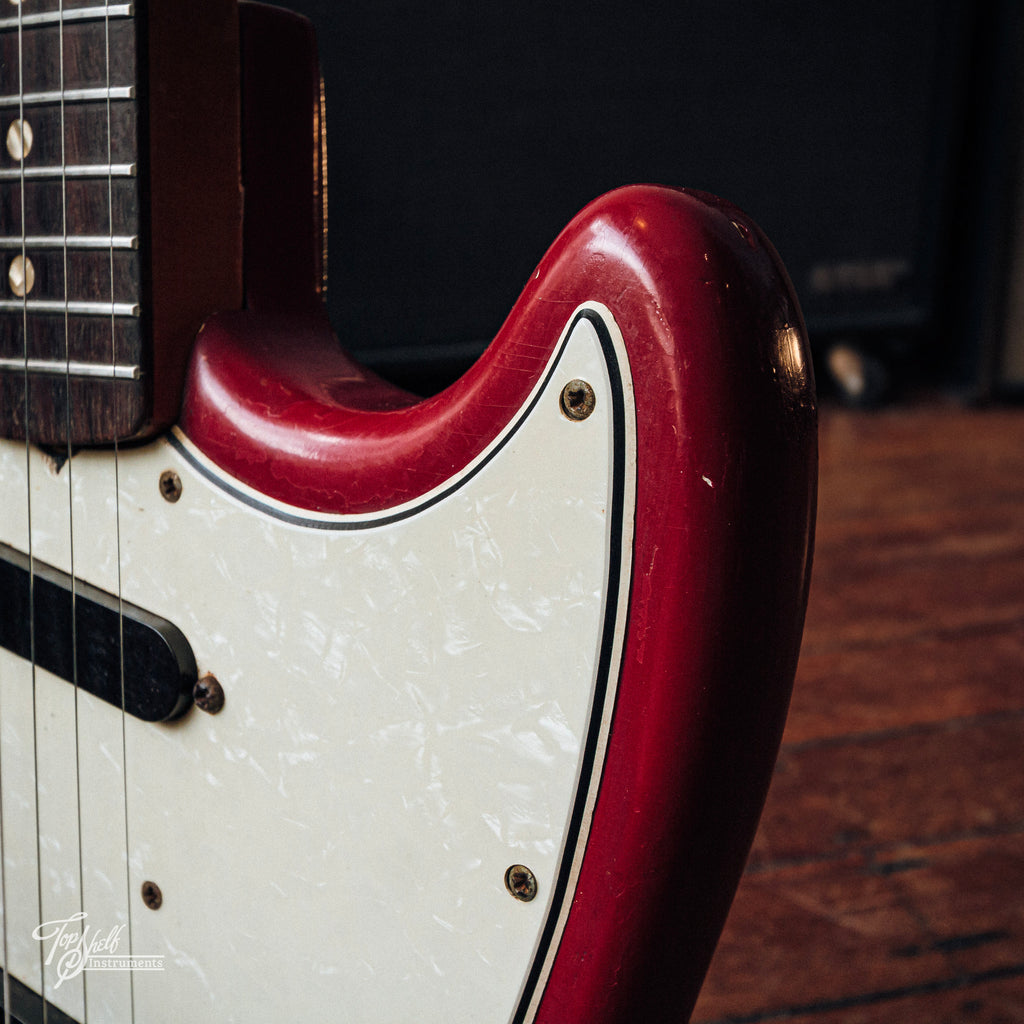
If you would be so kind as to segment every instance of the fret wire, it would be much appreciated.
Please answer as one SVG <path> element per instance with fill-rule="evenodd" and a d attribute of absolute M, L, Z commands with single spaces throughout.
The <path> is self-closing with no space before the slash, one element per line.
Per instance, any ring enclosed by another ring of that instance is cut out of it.
<path fill-rule="evenodd" d="M 40 92 L 0 96 L 0 108 L 55 104 L 63 102 L 70 103 L 96 102 L 110 100 L 135 100 L 136 91 L 134 86 L 116 86 L 111 88 L 101 87 L 46 91 Z"/>
<path fill-rule="evenodd" d="M 11 300 L 0 300 L 0 312 L 18 312 L 25 311 L 30 313 L 92 316 L 139 317 L 141 308 L 138 303 L 106 302 L 47 300 L 32 300 L 15 299 Z"/>
<path fill-rule="evenodd" d="M 138 236 L 54 236 L 0 237 L 0 249 L 58 249 L 65 248 L 79 250 L 83 249 L 94 250 L 136 250 L 138 246 Z"/>
<path fill-rule="evenodd" d="M 59 165 L 28 168 L 0 169 L 0 180 L 19 180 L 23 177 L 27 179 L 78 178 L 118 178 L 135 177 L 137 173 L 137 165 L 133 163 L 120 164 L 70 165 L 64 168 Z"/>
<path fill-rule="evenodd" d="M 141 369 L 138 365 L 101 363 L 92 363 L 77 361 L 12 358 L 0 358 L 0 372 L 23 371 L 34 374 L 128 380 L 139 380 L 141 376 Z"/>
<path fill-rule="evenodd" d="M 20 19 L 15 17 L 0 18 L 0 31 L 17 28 L 19 23 L 24 27 L 29 28 L 60 23 L 102 20 L 106 17 L 115 18 L 134 17 L 134 5 L 129 3 L 106 6 L 100 6 L 61 11 L 42 12 L 22 15 Z"/>

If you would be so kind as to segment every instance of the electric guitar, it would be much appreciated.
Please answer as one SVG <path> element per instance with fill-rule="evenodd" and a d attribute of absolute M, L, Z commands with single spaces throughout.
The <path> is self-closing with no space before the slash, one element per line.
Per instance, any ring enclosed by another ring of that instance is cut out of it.
<path fill-rule="evenodd" d="M 796 664 L 807 591 L 815 499 L 816 433 L 812 370 L 798 304 L 773 248 L 742 212 L 707 195 L 654 186 L 626 187 L 593 202 L 553 242 L 491 346 L 464 378 L 424 399 L 390 386 L 344 354 L 324 315 L 323 106 L 312 31 L 303 19 L 268 7 L 225 0 L 21 0 L 0 18 L 4 150 L 0 155 L 0 232 L 5 278 L 0 314 L 0 874 L 4 1020 L 56 1022 L 299 1021 L 593 1024 L 683 1020 L 690 1012 L 750 846 L 771 773 Z"/>

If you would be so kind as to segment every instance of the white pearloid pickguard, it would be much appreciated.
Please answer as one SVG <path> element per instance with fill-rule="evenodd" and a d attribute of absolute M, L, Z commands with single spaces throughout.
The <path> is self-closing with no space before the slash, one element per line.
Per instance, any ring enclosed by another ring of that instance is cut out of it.
<path fill-rule="evenodd" d="M 27 552 L 33 556 L 172 621 L 191 643 L 201 673 L 212 672 L 224 686 L 227 706 L 215 717 L 193 709 L 171 724 L 145 724 L 43 672 L 0 650 L 0 770 L 5 954 L 12 974 L 79 1021 L 104 1023 L 333 1021 L 381 1024 L 481 1024 L 529 1017 L 572 895 L 612 712 L 629 587 L 635 449 L 630 378 L 617 328 L 603 307 L 588 307 L 592 319 L 573 317 L 531 399 L 482 457 L 435 493 L 371 517 L 322 517 L 264 499 L 222 475 L 180 436 L 114 454 L 82 451 L 60 469 L 25 444 L 0 443 L 0 541 Z M 159 970 L 99 970 L 100 954 L 62 982 L 56 955 L 45 965 L 33 929 L 82 910 L 94 937 L 111 936 L 119 956 L 157 957 Z M 592 383 L 597 403 L 590 418 L 575 423 L 560 411 L 560 390 L 575 377 Z M 538 898 L 520 903 L 504 887 L 505 871 L 512 864 L 528 865 L 538 879 Z M 166 502 L 157 483 L 166 469 L 182 479 L 181 500 Z M 164 905 L 150 911 L 139 894 L 147 879 L 160 885 Z"/>

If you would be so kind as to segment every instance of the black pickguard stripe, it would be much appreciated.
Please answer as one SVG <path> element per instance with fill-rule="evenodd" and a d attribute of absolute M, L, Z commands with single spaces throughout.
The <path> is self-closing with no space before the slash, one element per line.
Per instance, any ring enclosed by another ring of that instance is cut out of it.
<path fill-rule="evenodd" d="M 592 788 L 599 785 L 603 767 L 596 759 L 608 695 L 618 624 L 618 608 L 621 589 L 629 586 L 629 579 L 622 580 L 623 533 L 625 509 L 626 463 L 626 420 L 624 387 L 612 337 L 603 319 L 594 311 L 582 310 L 572 325 L 585 318 L 592 324 L 599 339 L 609 377 L 612 406 L 612 497 L 610 511 L 608 562 L 608 584 L 605 599 L 603 628 L 591 715 L 583 752 L 580 776 L 555 885 L 554 897 L 512 1023 L 526 1024 L 529 1007 L 548 964 L 556 954 L 561 937 L 555 933 L 564 902 L 572 897 L 569 887 L 576 851 L 582 835 L 585 811 Z"/>
<path fill-rule="evenodd" d="M 417 515 L 444 500 L 471 480 L 502 451 L 524 424 L 544 395 L 571 338 L 573 329 L 580 319 L 587 319 L 594 323 L 599 335 L 604 328 L 598 315 L 584 309 L 573 321 L 540 387 L 506 434 L 481 461 L 455 475 L 450 484 L 440 491 L 394 513 L 374 518 L 355 515 L 345 519 L 317 519 L 312 512 L 308 517 L 287 512 L 237 487 L 203 463 L 173 433 L 167 435 L 167 440 L 196 471 L 214 485 L 244 504 L 280 521 L 293 525 L 328 531 L 355 531 L 371 529 L 402 521 Z"/>

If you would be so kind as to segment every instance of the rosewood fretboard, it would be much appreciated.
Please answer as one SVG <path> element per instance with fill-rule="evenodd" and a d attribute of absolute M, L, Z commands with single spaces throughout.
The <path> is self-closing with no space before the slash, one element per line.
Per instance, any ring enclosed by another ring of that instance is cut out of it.
<path fill-rule="evenodd" d="M 0 434 L 47 444 L 96 444 L 144 436 L 169 424 L 176 416 L 185 364 L 194 333 L 209 313 L 241 304 L 237 12 L 233 0 L 152 0 L 148 3 L 97 3 L 93 0 L 25 0 L 0 20 L 0 113 L 4 145 L 0 151 L 0 248 L 5 272 L 0 287 Z"/>

